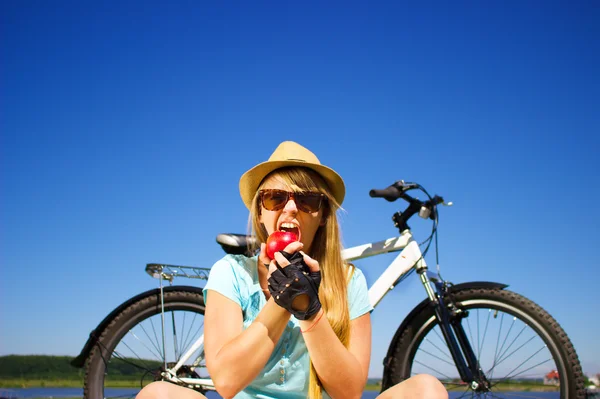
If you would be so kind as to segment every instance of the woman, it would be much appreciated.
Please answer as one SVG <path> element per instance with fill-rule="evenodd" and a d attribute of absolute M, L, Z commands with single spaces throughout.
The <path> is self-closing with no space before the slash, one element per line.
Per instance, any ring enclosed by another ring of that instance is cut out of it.
<path fill-rule="evenodd" d="M 371 346 L 370 306 L 365 278 L 359 269 L 345 263 L 341 257 L 341 239 L 336 214 L 345 196 L 344 181 L 335 171 L 321 164 L 314 154 L 299 144 L 288 141 L 280 144 L 268 160 L 248 170 L 240 179 L 240 194 L 245 205 L 249 208 L 252 233 L 261 244 L 259 254 L 251 258 L 240 255 L 227 255 L 212 267 L 204 293 L 206 303 L 205 322 L 205 350 L 207 367 L 219 394 L 225 398 L 360 398 L 367 383 Z M 378 398 L 447 398 L 447 392 L 438 380 L 428 375 L 417 375 L 383 392 Z M 136 398 L 203 398 L 201 394 L 169 383 L 155 382 L 143 389 Z M 268 257 L 265 242 L 274 231 L 290 231 L 298 238 L 282 251 L 275 253 L 272 259 Z"/>

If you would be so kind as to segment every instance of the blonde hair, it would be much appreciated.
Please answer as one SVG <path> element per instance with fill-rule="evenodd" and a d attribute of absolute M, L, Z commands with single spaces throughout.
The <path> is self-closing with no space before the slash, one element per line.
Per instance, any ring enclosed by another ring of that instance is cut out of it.
<path fill-rule="evenodd" d="M 312 251 L 309 255 L 319 262 L 322 278 L 319 290 L 319 298 L 328 320 L 335 334 L 344 346 L 348 347 L 350 340 L 350 324 L 347 294 L 347 285 L 354 266 L 344 263 L 341 254 L 342 247 L 341 238 L 336 212 L 340 207 L 329 191 L 328 187 L 319 174 L 310 169 L 298 167 L 285 167 L 272 172 L 260 183 L 259 190 L 263 186 L 266 180 L 273 175 L 277 175 L 293 191 L 317 191 L 326 195 L 328 200 L 323 211 L 324 223 L 317 230 L 313 240 Z M 268 234 L 264 227 L 260 222 L 261 205 L 257 194 L 255 194 L 252 203 L 249 221 L 250 234 L 257 238 L 256 245 L 266 241 Z M 312 399 L 322 399 L 322 386 L 311 360 L 308 397 Z"/>

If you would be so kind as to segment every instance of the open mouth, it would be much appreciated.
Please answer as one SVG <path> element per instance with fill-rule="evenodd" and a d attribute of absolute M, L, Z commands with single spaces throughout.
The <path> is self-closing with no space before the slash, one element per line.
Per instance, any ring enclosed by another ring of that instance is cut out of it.
<path fill-rule="evenodd" d="M 300 240 L 300 230 L 298 226 L 292 223 L 283 222 L 279 227 L 279 231 L 289 232 L 293 234 L 297 237 L 297 240 Z"/>

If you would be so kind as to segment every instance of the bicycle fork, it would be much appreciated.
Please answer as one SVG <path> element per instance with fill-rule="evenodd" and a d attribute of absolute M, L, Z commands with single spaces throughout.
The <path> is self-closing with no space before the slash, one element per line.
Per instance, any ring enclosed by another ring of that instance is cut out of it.
<path fill-rule="evenodd" d="M 424 286 L 432 305 L 442 333 L 458 371 L 462 381 L 468 383 L 474 391 L 485 392 L 490 390 L 490 383 L 482 370 L 475 354 L 462 325 L 462 319 L 468 316 L 468 312 L 457 307 L 448 291 L 448 285 L 435 274 L 435 278 L 430 279 L 429 273 L 424 267 L 417 271 Z M 432 282 L 436 288 L 435 292 L 432 287 Z"/>

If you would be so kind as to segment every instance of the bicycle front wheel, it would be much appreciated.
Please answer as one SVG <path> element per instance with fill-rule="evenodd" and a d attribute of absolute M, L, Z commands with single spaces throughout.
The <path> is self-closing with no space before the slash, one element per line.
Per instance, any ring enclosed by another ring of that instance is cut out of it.
<path fill-rule="evenodd" d="M 462 381 L 442 334 L 432 307 L 427 307 L 402 331 L 389 364 L 388 375 L 384 380 L 384 390 L 412 376 L 423 373 L 433 375 L 441 381 L 449 391 L 461 391 L 460 397 L 527 398 L 546 398 L 577 399 L 585 397 L 583 376 L 577 355 L 568 337 L 561 327 L 545 310 L 526 298 L 511 291 L 488 288 L 459 289 L 451 294 L 457 306 L 468 313 L 462 320 L 462 325 L 478 362 L 489 383 L 488 388 Z"/>
<path fill-rule="evenodd" d="M 87 359 L 85 366 L 84 397 L 88 399 L 135 397 L 141 388 L 154 381 L 163 380 L 162 374 L 166 368 L 172 368 L 190 349 L 195 341 L 204 333 L 204 301 L 201 293 L 182 289 L 165 291 L 162 301 L 160 294 L 154 294 L 136 301 L 117 314 L 105 328 Z M 177 378 L 209 378 L 203 355 L 203 349 L 199 347 L 177 372 Z M 195 389 L 203 393 L 202 386 Z M 162 310 L 164 304 L 164 318 Z"/>

